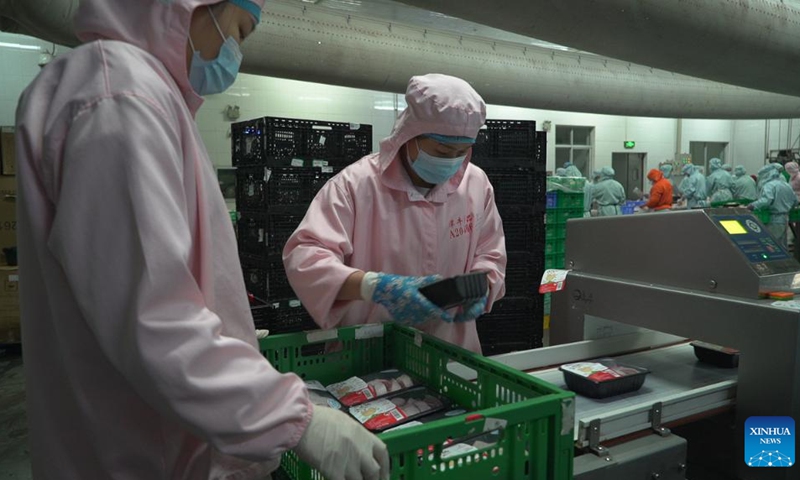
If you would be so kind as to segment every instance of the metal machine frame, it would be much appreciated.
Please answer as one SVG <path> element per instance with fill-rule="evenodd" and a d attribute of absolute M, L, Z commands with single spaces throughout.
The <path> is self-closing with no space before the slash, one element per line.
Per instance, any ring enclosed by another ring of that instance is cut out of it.
<path fill-rule="evenodd" d="M 587 317 L 594 317 L 736 348 L 742 352 L 738 370 L 737 423 L 740 434 L 744 433 L 744 421 L 751 416 L 788 415 L 800 420 L 800 311 L 773 306 L 771 300 L 757 300 L 758 289 L 771 286 L 797 289 L 800 275 L 790 273 L 790 264 L 783 262 L 775 268 L 751 266 L 735 247 L 725 242 L 724 236 L 709 219 L 713 212 L 691 211 L 670 213 L 568 221 L 566 260 L 572 270 L 567 277 L 565 290 L 553 296 L 550 340 L 552 345 L 583 341 Z M 735 458 L 740 464 L 739 477 L 747 480 L 782 479 L 799 478 L 794 469 L 749 469 L 743 464 L 743 443 Z M 701 247 L 686 247 L 683 262 L 676 263 L 673 255 L 666 255 L 677 240 L 691 235 Z M 800 265 L 796 265 L 795 272 L 800 272 Z"/>

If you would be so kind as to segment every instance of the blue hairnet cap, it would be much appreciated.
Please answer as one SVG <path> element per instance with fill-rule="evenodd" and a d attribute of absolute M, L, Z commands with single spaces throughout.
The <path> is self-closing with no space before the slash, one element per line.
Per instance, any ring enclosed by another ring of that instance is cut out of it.
<path fill-rule="evenodd" d="M 714 158 L 710 159 L 709 164 L 710 169 L 716 170 L 721 168 L 722 166 L 722 161 L 718 158 Z"/>
<path fill-rule="evenodd" d="M 231 3 L 245 10 L 251 14 L 255 19 L 257 24 L 260 23 L 261 15 L 261 10 L 260 6 L 253 2 L 249 0 L 227 0 Z"/>
<path fill-rule="evenodd" d="M 615 175 L 615 171 L 612 167 L 606 166 L 601 169 L 601 174 L 607 176 L 612 177 Z"/>
<path fill-rule="evenodd" d="M 682 173 L 685 175 L 690 175 L 694 170 L 694 165 L 690 164 L 685 164 L 682 169 Z"/>
<path fill-rule="evenodd" d="M 455 136 L 450 136 L 434 134 L 425 134 L 424 137 L 430 138 L 440 143 L 445 144 L 473 144 L 477 141 L 475 138 Z"/>
<path fill-rule="evenodd" d="M 572 162 L 567 162 L 563 165 L 563 169 L 564 167 L 565 169 L 570 167 L 574 165 L 573 164 Z"/>
<path fill-rule="evenodd" d="M 775 163 L 771 163 L 767 165 L 766 165 L 759 170 L 758 175 L 761 176 L 770 173 L 774 171 L 778 173 L 782 170 L 782 168 L 779 164 Z"/>
<path fill-rule="evenodd" d="M 734 172 L 737 176 L 742 176 L 746 175 L 746 170 L 744 166 L 743 165 L 739 165 L 735 167 Z"/>

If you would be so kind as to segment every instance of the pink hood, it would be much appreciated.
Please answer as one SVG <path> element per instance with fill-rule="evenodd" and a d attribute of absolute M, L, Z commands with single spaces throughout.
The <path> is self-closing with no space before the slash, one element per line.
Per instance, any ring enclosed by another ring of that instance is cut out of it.
<path fill-rule="evenodd" d="M 388 169 L 404 144 L 415 137 L 425 134 L 434 134 L 475 138 L 486 120 L 486 104 L 479 94 L 465 81 L 455 77 L 439 74 L 430 74 L 422 76 L 416 76 L 411 78 L 405 97 L 407 106 L 396 122 L 391 135 L 380 143 L 379 161 L 383 173 Z M 450 188 L 455 189 L 460 183 L 468 166 L 471 156 L 471 152 L 461 169 L 449 182 Z M 384 176 L 384 182 L 388 187 L 404 190 L 408 189 L 406 183 L 396 184 L 393 177 Z"/>
<path fill-rule="evenodd" d="M 101 39 L 121 41 L 139 47 L 159 59 L 166 67 L 181 91 L 190 109 L 194 112 L 202 105 L 202 98 L 195 93 L 189 82 L 186 61 L 186 48 L 191 17 L 195 9 L 201 6 L 220 3 L 220 0 L 81 0 L 74 22 L 76 34 L 81 41 L 85 43 Z M 265 0 L 250 0 L 263 8 Z"/>

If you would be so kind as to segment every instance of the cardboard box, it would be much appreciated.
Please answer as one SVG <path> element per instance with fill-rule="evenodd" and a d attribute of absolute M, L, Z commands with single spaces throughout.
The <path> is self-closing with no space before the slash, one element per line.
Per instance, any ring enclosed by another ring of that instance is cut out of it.
<path fill-rule="evenodd" d="M 8 263 L 2 249 L 13 247 L 17 246 L 16 203 L 16 177 L 12 176 L 0 176 L 0 258 L 2 258 L 2 265 L 8 265 Z"/>
<path fill-rule="evenodd" d="M 8 176 L 12 175 L 16 175 L 15 133 L 14 127 L 2 127 L 0 130 L 0 175 L 4 175 Z"/>
<path fill-rule="evenodd" d="M 0 344 L 16 344 L 21 342 L 20 323 L 19 278 L 19 270 L 15 267 L 0 267 Z"/>

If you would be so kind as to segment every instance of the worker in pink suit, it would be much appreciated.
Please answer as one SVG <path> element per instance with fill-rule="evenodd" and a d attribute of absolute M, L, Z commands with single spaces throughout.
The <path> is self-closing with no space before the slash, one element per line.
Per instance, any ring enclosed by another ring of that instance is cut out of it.
<path fill-rule="evenodd" d="M 302 222 L 284 248 L 284 264 L 292 287 L 320 327 L 326 328 L 392 321 L 411 325 L 437 337 L 476 352 L 481 352 L 475 319 L 491 308 L 492 303 L 503 296 L 506 261 L 505 238 L 492 187 L 485 173 L 470 162 L 472 145 L 485 121 L 485 103 L 473 88 L 462 79 L 436 74 L 411 78 L 406 95 L 407 107 L 397 121 L 391 136 L 381 142 L 380 151 L 364 158 L 347 168 L 327 183 L 315 198 Z M 485 297 L 455 311 L 443 311 L 422 295 L 419 289 L 441 278 L 479 271 L 488 272 L 489 288 Z"/>
<path fill-rule="evenodd" d="M 790 176 L 789 182 L 799 202 L 800 200 L 800 166 L 795 162 L 789 162 L 784 165 L 785 170 Z"/>
<path fill-rule="evenodd" d="M 259 352 L 229 216 L 194 119 L 203 95 L 222 92 L 235 80 L 242 57 L 238 46 L 258 24 L 264 0 L 82 0 L 74 21 L 82 45 L 47 65 L 22 96 L 17 113 L 18 209 L 23 341 L 33 477 L 37 479 L 262 479 L 276 468 L 282 453 L 290 450 L 332 479 L 377 479 L 388 475 L 388 456 L 384 444 L 341 412 L 311 406 L 305 384 L 296 376 L 279 374 Z"/>

